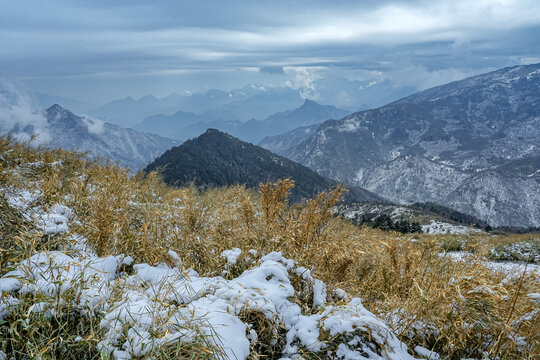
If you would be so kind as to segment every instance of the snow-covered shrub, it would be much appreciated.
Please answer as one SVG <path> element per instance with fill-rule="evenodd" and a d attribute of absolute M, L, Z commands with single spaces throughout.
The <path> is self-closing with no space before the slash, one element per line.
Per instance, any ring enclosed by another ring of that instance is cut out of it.
<path fill-rule="evenodd" d="M 504 244 L 493 247 L 490 251 L 489 258 L 496 260 L 523 261 L 536 264 L 540 264 L 540 238 L 530 240 L 517 243 Z"/>

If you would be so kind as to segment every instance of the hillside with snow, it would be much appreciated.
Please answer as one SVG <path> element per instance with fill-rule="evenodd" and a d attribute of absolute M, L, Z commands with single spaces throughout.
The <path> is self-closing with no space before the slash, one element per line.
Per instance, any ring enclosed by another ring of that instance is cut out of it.
<path fill-rule="evenodd" d="M 178 144 L 177 141 L 153 134 L 143 133 L 128 128 L 124 128 L 92 118 L 77 115 L 57 104 L 50 107 L 43 112 L 37 109 L 32 110 L 30 105 L 15 99 L 15 103 L 2 104 L 7 108 L 3 109 L 0 118 L 9 117 L 0 123 L 0 133 L 10 135 L 22 140 L 29 140 L 32 136 L 36 136 L 36 143 L 45 146 L 88 153 L 91 158 L 99 158 L 104 161 L 118 162 L 123 166 L 128 167 L 133 171 L 137 171 L 171 147 Z M 21 111 L 29 114 L 25 116 L 16 115 Z"/>
<path fill-rule="evenodd" d="M 540 181 L 538 176 L 540 152 L 540 64 L 507 68 L 429 89 L 376 109 L 356 113 L 337 121 L 327 121 L 298 145 L 283 140 L 284 146 L 294 145 L 286 149 L 274 150 L 313 169 L 322 175 L 353 185 L 360 186 L 398 203 L 433 202 L 452 207 L 477 217 L 495 226 L 508 226 L 535 227 L 540 225 Z"/>

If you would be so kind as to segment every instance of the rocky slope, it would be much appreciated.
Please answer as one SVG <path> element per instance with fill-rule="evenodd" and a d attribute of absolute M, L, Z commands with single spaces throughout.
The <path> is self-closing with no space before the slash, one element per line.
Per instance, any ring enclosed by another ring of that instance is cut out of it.
<path fill-rule="evenodd" d="M 396 202 L 405 203 L 428 201 L 451 206 L 487 221 L 493 226 L 539 226 L 540 182 L 539 178 L 540 136 L 540 64 L 508 68 L 455 82 L 418 93 L 376 109 L 356 113 L 337 121 L 327 121 L 320 126 L 317 132 L 298 145 L 281 151 L 286 156 L 311 168 L 322 175 L 353 185 L 360 186 Z"/>
<path fill-rule="evenodd" d="M 165 181 L 170 184 L 180 186 L 192 183 L 204 187 L 228 186 L 238 184 L 244 184 L 248 187 L 258 187 L 260 182 L 274 181 L 286 178 L 292 178 L 295 182 L 295 187 L 292 192 L 293 201 L 308 198 L 337 184 L 317 174 L 306 167 L 261 148 L 238 139 L 214 129 L 209 129 L 204 134 L 177 147 L 171 148 L 144 169 L 148 172 L 157 170 L 161 172 Z M 382 199 L 374 194 L 359 188 L 351 187 L 346 194 L 347 200 L 362 201 L 381 201 Z"/>

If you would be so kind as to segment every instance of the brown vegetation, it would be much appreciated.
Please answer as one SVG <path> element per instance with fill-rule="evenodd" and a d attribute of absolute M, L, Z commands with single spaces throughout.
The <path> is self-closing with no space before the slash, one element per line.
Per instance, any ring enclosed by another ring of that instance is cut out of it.
<path fill-rule="evenodd" d="M 362 297 L 367 308 L 388 322 L 400 339 L 413 347 L 419 345 L 439 352 L 449 359 L 486 356 L 490 358 L 538 358 L 540 354 L 540 313 L 537 305 L 527 294 L 540 292 L 539 279 L 534 275 L 523 273 L 512 277 L 489 270 L 479 262 L 469 263 L 456 261 L 440 256 L 441 250 L 459 242 L 459 249 L 472 250 L 482 257 L 499 244 L 516 242 L 517 237 L 489 239 L 486 235 L 456 236 L 403 236 L 395 233 L 357 227 L 342 219 L 333 216 L 333 209 L 344 190 L 338 187 L 299 204 L 288 204 L 287 195 L 294 184 L 287 178 L 274 184 L 261 184 L 259 193 L 240 186 L 200 191 L 194 187 L 176 189 L 166 186 L 157 174 L 130 176 L 125 169 L 84 159 L 82 155 L 63 151 L 35 150 L 2 137 L 0 141 L 0 186 L 3 190 L 22 187 L 40 191 L 44 207 L 62 203 L 72 208 L 79 222 L 70 231 L 83 235 L 100 255 L 124 253 L 146 263 L 173 262 L 168 252 L 173 249 L 182 259 L 184 266 L 193 268 L 202 275 L 220 275 L 227 262 L 219 254 L 226 249 L 241 248 L 244 255 L 253 248 L 260 255 L 278 251 L 309 269 L 332 289 L 342 288 L 351 295 Z M 68 234 L 50 238 L 35 229 L 7 204 L 2 193 L 0 199 L 1 222 L 0 239 L 0 275 L 4 274 L 19 261 L 40 250 L 62 248 L 62 242 L 70 241 Z M 77 328 L 73 318 L 54 333 L 45 326 L 40 331 L 51 331 L 50 336 L 68 336 L 57 331 Z M 0 349 L 10 340 L 21 332 L 3 332 Z M 240 261 L 230 272 L 241 273 L 251 263 Z M 89 335 L 99 331 L 94 326 L 85 330 Z M 172 349 L 171 353 L 185 354 L 186 349 Z M 262 318 L 260 326 L 268 329 L 267 320 Z M 244 317 L 257 318 L 259 314 L 246 313 Z M 87 352 L 90 342 L 79 345 Z M 41 321 L 32 317 L 28 321 Z M 41 339 L 43 347 L 49 346 Z M 268 336 L 277 336 L 270 331 Z"/>

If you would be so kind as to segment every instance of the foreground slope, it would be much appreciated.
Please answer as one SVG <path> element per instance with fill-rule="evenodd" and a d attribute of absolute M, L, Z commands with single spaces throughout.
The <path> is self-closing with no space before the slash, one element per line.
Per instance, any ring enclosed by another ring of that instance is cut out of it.
<path fill-rule="evenodd" d="M 260 193 L 238 186 L 200 191 L 193 187 L 176 189 L 165 186 L 157 176 L 129 176 L 125 169 L 86 161 L 81 155 L 63 151 L 37 150 L 0 138 L 0 358 L 95 359 L 226 359 L 289 358 L 402 360 L 417 356 L 426 359 L 538 358 L 540 351 L 537 339 L 540 322 L 540 266 L 489 262 L 480 257 L 490 252 L 482 247 L 494 241 L 506 247 L 497 256 L 506 259 L 521 241 L 522 256 L 536 249 L 535 263 L 540 263 L 539 239 L 460 235 L 459 240 L 469 239 L 474 256 L 449 258 L 442 243 L 456 238 L 415 234 L 415 238 L 357 227 L 333 215 L 339 191 L 329 192 L 302 204 L 288 205 L 287 193 L 292 183 L 283 181 L 261 187 Z"/>
<path fill-rule="evenodd" d="M 157 187 L 127 176 L 124 170 L 85 164 L 78 156 L 55 157 L 51 152 L 40 161 L 22 162 L 21 154 L 28 159 L 36 154 L 24 149 L 1 158 L 1 167 L 11 169 L 9 176 L 0 178 L 0 214 L 7 219 L 8 231 L 2 226 L 0 236 L 0 358 L 105 359 L 120 360 L 166 358 L 221 359 L 229 360 L 255 358 L 260 354 L 274 358 L 295 358 L 306 352 L 353 360 L 362 354 L 373 360 L 413 360 L 406 345 L 400 341 L 386 324 L 363 306 L 360 298 L 351 299 L 344 291 L 334 294 L 325 283 L 311 275 L 310 271 L 275 251 L 260 253 L 254 249 L 244 252 L 240 248 L 204 253 L 210 263 L 199 262 L 199 271 L 186 267 L 194 258 L 172 243 L 166 245 L 149 233 L 139 240 L 124 238 L 121 245 L 127 254 L 107 247 L 117 242 L 104 232 L 96 239 L 91 233 L 118 220 L 112 215 L 99 225 L 89 218 L 102 215 L 121 203 L 131 220 L 143 211 L 146 222 L 139 230 L 148 231 L 147 224 L 159 225 L 161 234 L 171 234 L 185 227 L 159 221 L 173 212 L 175 221 L 187 215 L 183 210 L 189 201 L 179 192 L 169 192 L 157 183 Z M 69 162 L 70 173 L 77 171 L 59 198 L 39 190 L 42 184 L 66 172 L 65 162 Z M 42 236 L 48 243 L 38 248 L 20 247 L 31 238 Z M 127 231 L 137 231 L 135 222 L 124 228 L 117 223 L 114 237 L 125 237 Z M 144 208 L 148 201 L 161 213 L 152 222 Z M 153 245 L 149 254 L 155 263 L 142 262 L 145 241 Z M 104 194 L 108 203 L 92 215 L 94 202 Z M 162 203 L 155 191 L 163 191 L 173 203 Z M 124 189 L 113 197 L 108 191 L 117 186 Z M 92 196 L 81 190 L 88 185 L 93 187 Z M 6 150 L 4 139 L 0 138 L 0 149 Z M 137 249 L 127 244 L 133 241 L 139 245 Z M 19 179 L 17 184 L 11 184 L 10 177 Z M 175 208 L 160 209 L 175 203 Z M 128 205 L 120 198 L 130 198 Z"/>
<path fill-rule="evenodd" d="M 355 113 L 338 121 L 327 121 L 311 136 L 299 145 L 282 152 L 288 157 L 309 167 L 322 175 L 365 188 L 391 200 L 403 203 L 431 201 L 454 207 L 458 210 L 470 213 L 496 226 L 540 226 L 540 213 L 537 205 L 540 201 L 540 187 L 538 161 L 540 150 L 540 64 L 508 68 L 423 91 L 377 109 Z"/>
<path fill-rule="evenodd" d="M 292 195 L 295 200 L 309 197 L 338 184 L 317 174 L 304 166 L 270 152 L 262 148 L 239 140 L 229 135 L 214 129 L 209 129 L 201 136 L 169 150 L 145 168 L 146 173 L 155 170 L 162 172 L 165 182 L 178 186 L 185 186 L 192 182 L 200 186 L 218 187 L 240 184 L 255 188 L 262 182 L 273 181 L 285 178 L 290 178 L 294 180 L 296 185 Z M 381 198 L 365 190 L 353 187 L 346 195 L 348 199 L 359 201 L 374 200 L 382 200 Z"/>

